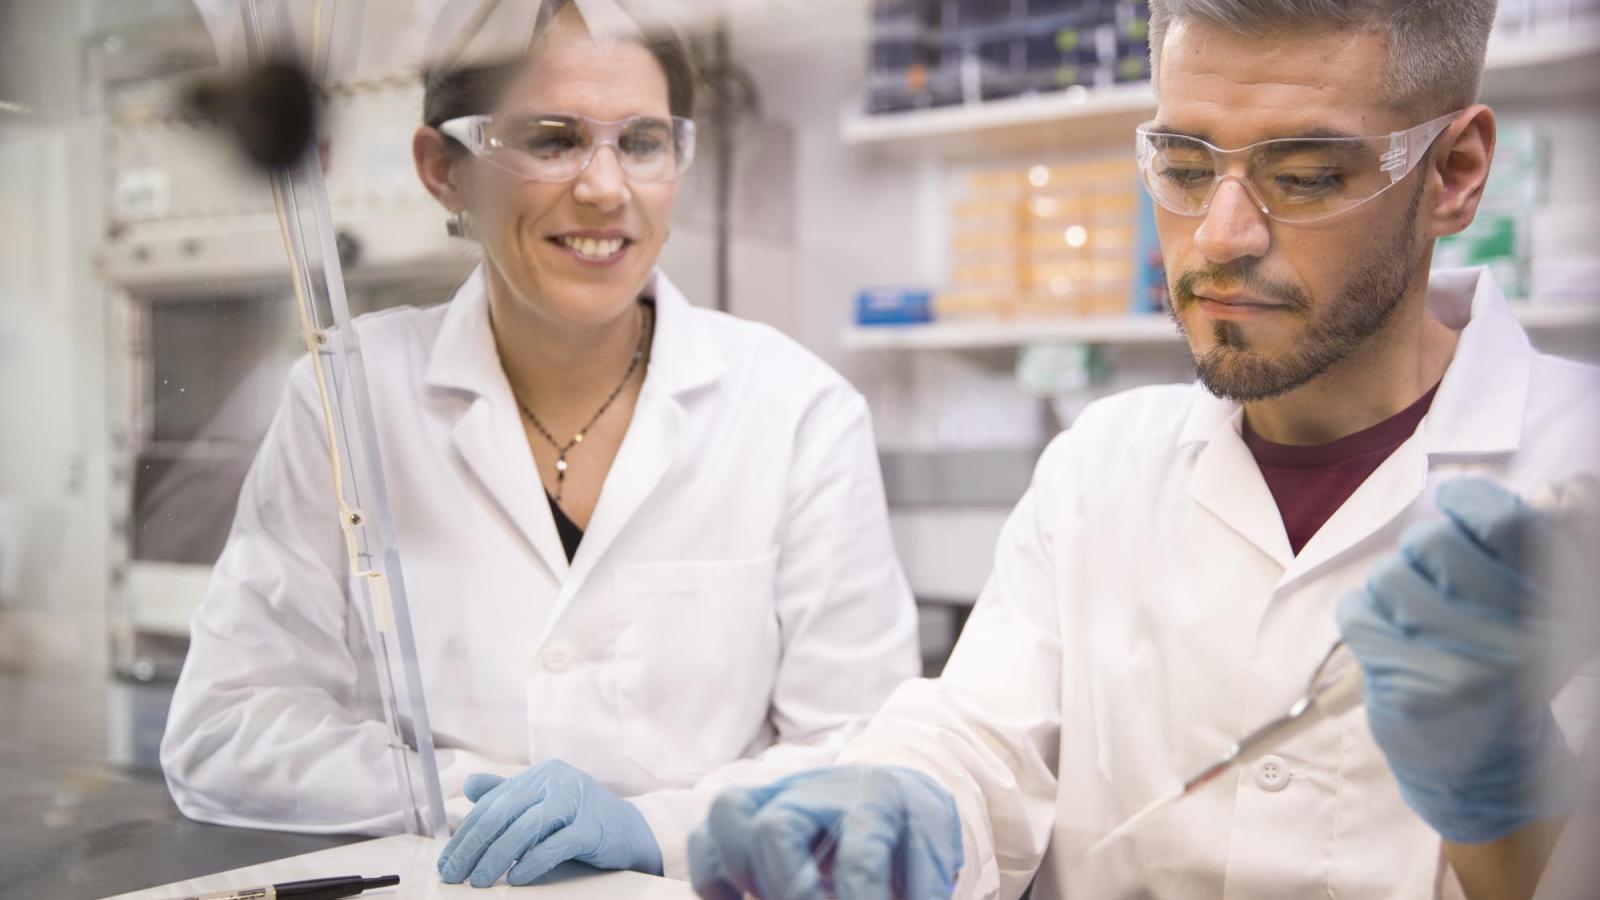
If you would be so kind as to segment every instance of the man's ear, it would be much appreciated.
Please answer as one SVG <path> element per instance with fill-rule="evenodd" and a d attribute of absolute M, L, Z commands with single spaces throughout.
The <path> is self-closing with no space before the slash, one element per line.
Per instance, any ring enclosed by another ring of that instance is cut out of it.
<path fill-rule="evenodd" d="M 1483 194 L 1489 173 L 1496 143 L 1496 123 L 1494 114 L 1489 107 L 1479 104 L 1462 112 L 1438 138 L 1426 162 L 1431 201 L 1423 212 L 1429 222 L 1429 234 L 1434 237 L 1460 233 L 1472 223 Z"/>
<path fill-rule="evenodd" d="M 431 195 L 451 213 L 461 212 L 466 206 L 465 186 L 460 183 L 460 168 L 454 165 L 462 153 L 460 147 L 452 147 L 450 139 L 434 128 L 424 125 L 418 127 L 413 136 L 413 159 L 419 179 Z"/>

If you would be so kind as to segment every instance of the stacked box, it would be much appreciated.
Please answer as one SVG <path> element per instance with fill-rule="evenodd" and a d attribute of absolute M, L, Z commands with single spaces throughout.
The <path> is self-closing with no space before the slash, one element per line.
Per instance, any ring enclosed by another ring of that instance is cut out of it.
<path fill-rule="evenodd" d="M 1023 213 L 1027 194 L 1025 172 L 1012 169 L 980 170 L 963 176 L 950 210 L 949 287 L 933 298 L 934 318 L 1009 315 L 1021 289 Z"/>
<path fill-rule="evenodd" d="M 1119 157 L 1103 161 L 1053 166 L 1035 166 L 1030 169 L 1023 249 L 1024 266 L 1019 278 L 1027 312 L 1045 314 L 1111 314 L 1128 312 L 1133 277 L 1136 224 L 1136 171 L 1133 161 Z"/>
<path fill-rule="evenodd" d="M 1107 160 L 980 171 L 965 177 L 951 210 L 949 288 L 933 299 L 936 318 L 979 315 L 991 317 L 1119 314 L 1128 312 L 1135 277 L 1137 236 L 1136 173 L 1132 162 L 1121 157 Z"/>

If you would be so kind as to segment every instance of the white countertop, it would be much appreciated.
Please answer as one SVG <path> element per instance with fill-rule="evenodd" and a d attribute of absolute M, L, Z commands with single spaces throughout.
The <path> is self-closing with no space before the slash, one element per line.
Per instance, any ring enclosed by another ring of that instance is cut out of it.
<path fill-rule="evenodd" d="M 398 873 L 401 879 L 399 886 L 360 894 L 361 900 L 396 900 L 400 898 L 477 898 L 527 897 L 554 900 L 687 900 L 695 896 L 688 883 L 631 872 L 604 872 L 576 864 L 565 864 L 533 886 L 511 887 L 503 881 L 485 890 L 465 885 L 448 885 L 440 882 L 434 862 L 446 840 L 400 835 L 366 841 L 118 896 L 113 900 L 173 900 L 202 894 L 305 879 L 359 874 L 367 878 Z"/>

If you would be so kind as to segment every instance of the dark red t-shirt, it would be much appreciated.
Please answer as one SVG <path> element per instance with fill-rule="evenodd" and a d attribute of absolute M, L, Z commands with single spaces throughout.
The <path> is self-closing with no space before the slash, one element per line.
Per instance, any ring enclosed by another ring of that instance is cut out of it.
<path fill-rule="evenodd" d="M 1427 412 L 1438 386 L 1436 385 L 1410 406 L 1381 423 L 1326 444 L 1306 446 L 1277 444 L 1254 434 L 1246 418 L 1242 434 L 1278 507 L 1293 553 L 1298 554 L 1308 541 L 1381 463 L 1413 434 Z"/>

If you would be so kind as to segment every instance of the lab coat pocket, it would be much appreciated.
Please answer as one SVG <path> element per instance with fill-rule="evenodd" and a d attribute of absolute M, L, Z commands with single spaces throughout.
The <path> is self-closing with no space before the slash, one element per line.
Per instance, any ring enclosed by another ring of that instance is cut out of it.
<path fill-rule="evenodd" d="M 688 785 L 711 769 L 741 756 L 765 724 L 778 662 L 778 635 L 774 585 L 778 555 L 776 549 L 759 557 L 731 560 L 634 564 L 618 569 L 616 591 L 623 625 L 615 647 L 619 724 L 628 758 L 664 785 Z"/>

